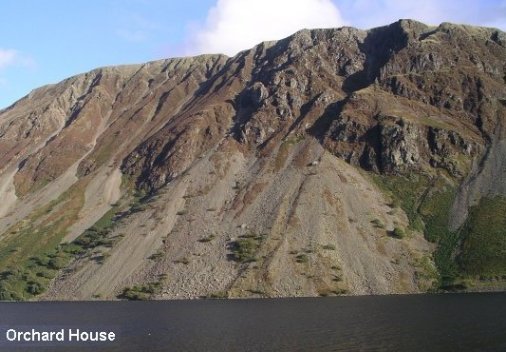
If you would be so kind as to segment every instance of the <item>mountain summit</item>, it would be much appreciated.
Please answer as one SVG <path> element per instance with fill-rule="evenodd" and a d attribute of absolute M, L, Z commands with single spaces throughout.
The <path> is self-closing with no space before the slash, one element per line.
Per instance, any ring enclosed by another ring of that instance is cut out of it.
<path fill-rule="evenodd" d="M 408 19 L 367 31 L 351 28 L 303 30 L 281 41 L 263 43 L 234 57 L 212 55 L 164 60 L 137 65 L 100 68 L 36 90 L 0 113 L 0 298 L 9 300 L 38 299 L 156 299 L 209 297 L 269 297 L 359 294 L 417 293 L 432 290 L 494 290 L 506 288 L 506 34 L 498 30 L 445 23 L 434 28 Z"/>

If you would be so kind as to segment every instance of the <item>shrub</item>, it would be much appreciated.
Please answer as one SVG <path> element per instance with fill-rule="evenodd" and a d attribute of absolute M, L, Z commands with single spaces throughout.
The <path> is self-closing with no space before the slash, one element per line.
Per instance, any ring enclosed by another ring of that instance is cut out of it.
<path fill-rule="evenodd" d="M 52 258 L 51 258 L 48 263 L 48 266 L 50 269 L 59 270 L 65 267 L 67 263 L 67 260 L 61 257 L 57 257 L 59 256 Z"/>
<path fill-rule="evenodd" d="M 36 273 L 36 276 L 48 279 L 51 279 L 55 276 L 49 271 L 41 271 Z"/>
<path fill-rule="evenodd" d="M 260 295 L 265 295 L 265 291 L 257 289 L 250 289 L 252 290 L 248 290 L 251 294 Z"/>
<path fill-rule="evenodd" d="M 224 299 L 228 298 L 228 293 L 225 291 L 216 291 L 218 292 L 211 293 L 205 298 L 216 299 Z"/>
<path fill-rule="evenodd" d="M 4 289 L 0 287 L 0 301 L 10 301 L 15 300 L 11 292 L 10 292 L 6 289 Z"/>
<path fill-rule="evenodd" d="M 37 295 L 42 293 L 43 291 L 43 287 L 40 283 L 31 281 L 33 282 L 29 282 L 26 289 L 27 292 L 33 295 Z"/>
<path fill-rule="evenodd" d="M 155 253 L 148 257 L 148 259 L 156 261 L 157 260 L 158 260 L 164 256 L 162 255 L 164 255 L 162 251 L 159 251 Z"/>
<path fill-rule="evenodd" d="M 380 221 L 382 220 L 376 219 L 372 220 L 371 222 L 374 226 L 374 227 L 382 229 L 386 226 Z"/>
<path fill-rule="evenodd" d="M 342 295 L 349 294 L 349 290 L 346 289 L 342 289 L 340 288 L 335 290 L 332 292 L 336 295 Z"/>
<path fill-rule="evenodd" d="M 296 256 L 296 262 L 299 263 L 307 263 L 309 259 L 307 255 L 305 254 L 300 254 Z"/>
<path fill-rule="evenodd" d="M 327 244 L 323 246 L 323 249 L 328 250 L 336 250 L 336 249 L 335 245 L 329 244 Z"/>
<path fill-rule="evenodd" d="M 401 239 L 405 237 L 405 231 L 404 229 L 399 227 L 395 227 L 393 231 L 392 232 L 392 236 L 396 238 Z"/>
<path fill-rule="evenodd" d="M 254 262 L 256 261 L 255 255 L 259 247 L 262 240 L 262 236 L 257 236 L 250 234 L 238 239 L 230 244 L 230 248 L 232 252 L 232 259 L 239 262 L 243 263 Z"/>
<path fill-rule="evenodd" d="M 204 237 L 198 240 L 198 242 L 203 243 L 211 242 L 215 237 L 214 235 L 211 235 Z"/>
<path fill-rule="evenodd" d="M 136 285 L 132 287 L 128 287 L 124 289 L 122 293 L 117 297 L 129 300 L 146 300 L 150 299 L 153 294 L 161 293 L 162 288 L 160 282 L 155 282 L 153 283 L 149 283 L 145 285 L 139 286 Z"/>
<path fill-rule="evenodd" d="M 95 261 L 99 264 L 103 264 L 108 257 L 110 257 L 110 253 L 102 253 L 95 257 Z"/>
<path fill-rule="evenodd" d="M 139 287 L 135 286 L 131 288 L 125 288 L 119 298 L 123 298 L 129 300 L 148 300 L 150 296 L 144 292 L 141 291 Z"/>
<path fill-rule="evenodd" d="M 332 280 L 336 282 L 340 282 L 342 281 L 342 277 L 338 275 L 333 275 L 333 279 Z"/>

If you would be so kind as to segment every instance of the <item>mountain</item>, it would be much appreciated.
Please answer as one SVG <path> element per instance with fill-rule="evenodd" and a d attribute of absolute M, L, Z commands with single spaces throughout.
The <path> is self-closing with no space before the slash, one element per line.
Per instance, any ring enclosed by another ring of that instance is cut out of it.
<path fill-rule="evenodd" d="M 149 299 L 212 297 L 266 297 L 412 293 L 440 290 L 504 290 L 506 281 L 506 34 L 500 30 L 444 23 L 434 28 L 411 20 L 401 21 L 367 31 L 351 28 L 304 30 L 278 42 L 266 42 L 232 57 L 212 55 L 164 60 L 137 65 L 101 68 L 34 91 L 0 113 L 0 296 L 4 300 Z"/>

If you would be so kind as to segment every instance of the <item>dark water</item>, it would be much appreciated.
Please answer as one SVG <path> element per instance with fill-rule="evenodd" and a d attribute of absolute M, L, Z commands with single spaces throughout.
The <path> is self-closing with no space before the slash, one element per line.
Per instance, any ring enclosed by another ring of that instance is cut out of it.
<path fill-rule="evenodd" d="M 139 302 L 85 303 L 46 303 L 0 304 L 0 351 L 229 351 L 506 351 L 506 294 L 450 294 L 440 295 L 399 296 L 264 300 Z M 55 329 L 63 327 L 97 330 L 111 330 L 116 332 L 117 340 L 111 343 L 99 343 L 84 345 L 54 344 L 22 345 L 6 342 L 5 331 L 10 328 L 23 329 Z"/>

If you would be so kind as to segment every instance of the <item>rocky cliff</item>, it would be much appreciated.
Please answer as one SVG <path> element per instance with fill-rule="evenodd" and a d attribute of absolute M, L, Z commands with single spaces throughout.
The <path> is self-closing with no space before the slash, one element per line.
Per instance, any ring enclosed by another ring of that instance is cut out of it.
<path fill-rule="evenodd" d="M 498 30 L 443 23 L 436 28 L 405 19 L 387 26 L 365 31 L 352 28 L 301 31 L 281 41 L 263 43 L 232 58 L 219 55 L 164 60 L 138 65 L 102 68 L 38 89 L 0 113 L 0 299 L 72 299 L 314 296 L 318 295 L 412 293 L 433 290 L 484 290 L 504 288 L 506 275 L 505 238 L 506 182 L 504 124 L 506 113 L 506 34 Z"/>

